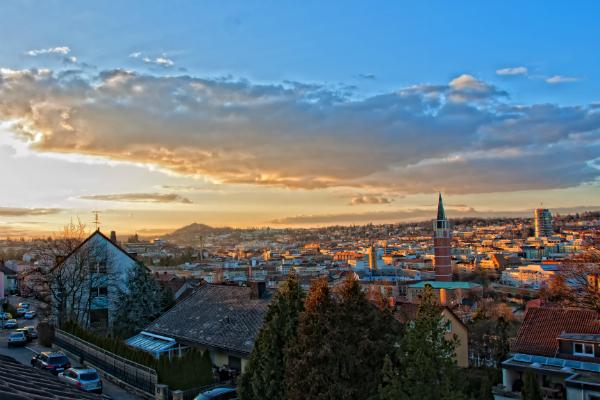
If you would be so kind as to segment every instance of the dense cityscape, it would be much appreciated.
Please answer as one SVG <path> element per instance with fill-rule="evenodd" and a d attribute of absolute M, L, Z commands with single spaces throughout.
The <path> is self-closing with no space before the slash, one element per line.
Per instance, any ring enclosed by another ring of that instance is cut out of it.
<path fill-rule="evenodd" d="M 600 55 L 598 49 L 600 1 L 399 1 L 95 0 L 2 0 L 0 10 L 0 400 L 600 400 Z"/>

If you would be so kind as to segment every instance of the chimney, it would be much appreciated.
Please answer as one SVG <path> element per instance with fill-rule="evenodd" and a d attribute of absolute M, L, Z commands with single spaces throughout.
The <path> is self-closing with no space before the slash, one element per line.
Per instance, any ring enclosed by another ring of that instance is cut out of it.
<path fill-rule="evenodd" d="M 262 281 L 251 281 L 249 282 L 250 292 L 250 298 L 253 299 L 262 299 L 266 291 L 266 282 Z"/>
<path fill-rule="evenodd" d="M 117 240 L 116 231 L 111 231 L 110 234 L 110 239 L 112 243 L 117 244 Z"/>

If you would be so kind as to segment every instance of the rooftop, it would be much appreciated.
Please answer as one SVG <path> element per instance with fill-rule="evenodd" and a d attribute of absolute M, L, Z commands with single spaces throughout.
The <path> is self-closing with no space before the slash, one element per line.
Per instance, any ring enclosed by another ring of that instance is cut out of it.
<path fill-rule="evenodd" d="M 558 339 L 560 335 L 565 333 L 576 334 L 589 334 L 596 335 L 600 334 L 600 314 L 592 310 L 576 309 L 569 309 L 554 307 L 540 307 L 538 308 L 529 308 L 515 340 L 511 348 L 513 352 L 547 356 L 553 356 L 557 353 L 559 344 Z"/>
<path fill-rule="evenodd" d="M 148 326 L 144 331 L 174 339 L 185 344 L 196 344 L 212 348 L 222 349 L 246 356 L 252 351 L 255 339 L 262 326 L 270 300 L 265 298 L 257 299 L 251 299 L 251 287 L 204 284 L 194 293 L 168 311 Z"/>

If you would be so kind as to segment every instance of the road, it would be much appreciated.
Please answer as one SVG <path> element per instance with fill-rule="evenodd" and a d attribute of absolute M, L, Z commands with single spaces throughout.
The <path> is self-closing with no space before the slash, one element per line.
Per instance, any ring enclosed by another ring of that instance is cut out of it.
<path fill-rule="evenodd" d="M 30 361 L 33 355 L 43 351 L 49 351 L 51 350 L 41 345 L 35 340 L 31 342 L 25 347 L 8 348 L 7 343 L 7 336 L 14 330 L 0 328 L 0 354 L 6 355 L 12 357 L 21 363 L 26 365 L 30 365 Z M 115 400 L 137 400 L 142 398 L 127 391 L 103 378 L 103 394 Z M 25 299 L 15 296 L 9 296 L 9 302 L 15 306 L 20 302 L 26 302 L 31 304 L 32 310 L 36 308 L 37 300 L 27 298 Z M 36 326 L 38 322 L 37 319 L 29 320 L 18 318 L 19 327 Z M 77 360 L 71 358 L 73 365 L 78 367 Z"/>

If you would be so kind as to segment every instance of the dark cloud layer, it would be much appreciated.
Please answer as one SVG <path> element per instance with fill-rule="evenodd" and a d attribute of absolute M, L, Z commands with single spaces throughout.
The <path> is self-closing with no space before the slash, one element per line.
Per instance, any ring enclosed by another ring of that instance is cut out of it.
<path fill-rule="evenodd" d="M 103 194 L 82 196 L 81 199 L 90 200 L 124 202 L 160 203 L 177 203 L 192 204 L 191 200 L 180 195 L 171 193 L 170 194 L 156 193 L 123 193 L 119 194 Z"/>
<path fill-rule="evenodd" d="M 190 76 L 164 76 L 109 69 L 91 77 L 79 71 L 19 70 L 0 69 L 0 120 L 16 121 L 12 130 L 38 151 L 83 154 L 156 165 L 178 173 L 208 175 L 222 182 L 280 186 L 306 189 L 333 187 L 373 188 L 390 193 L 421 193 L 439 190 L 450 193 L 474 193 L 571 187 L 598 179 L 599 169 L 594 163 L 600 156 L 600 109 L 592 106 L 564 106 L 553 104 L 513 105 L 505 91 L 469 75 L 461 75 L 447 84 L 414 86 L 369 97 L 359 97 L 347 88 L 335 89 L 320 85 L 289 82 L 278 84 L 257 84 L 244 80 L 202 78 Z"/>

